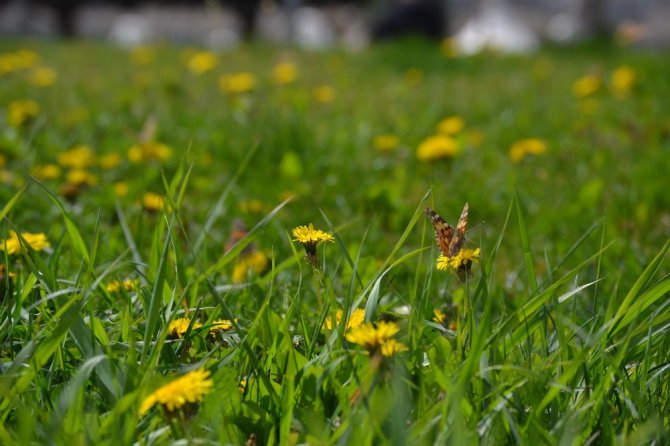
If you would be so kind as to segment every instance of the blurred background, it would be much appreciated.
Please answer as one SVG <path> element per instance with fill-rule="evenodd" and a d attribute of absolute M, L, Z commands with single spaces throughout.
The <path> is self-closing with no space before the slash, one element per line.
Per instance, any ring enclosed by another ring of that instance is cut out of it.
<path fill-rule="evenodd" d="M 542 42 L 570 43 L 593 37 L 612 37 L 622 44 L 657 47 L 670 47 L 670 1 L 666 0 L 328 0 L 107 0 L 0 0 L 0 36 L 24 36 L 86 38 L 109 40 L 125 46 L 161 42 L 173 42 L 203 46 L 217 50 L 233 49 L 246 40 L 253 39 L 278 43 L 290 43 L 304 48 L 321 49 L 339 47 L 354 51 L 364 48 L 374 41 L 409 35 L 418 35 L 437 40 L 452 36 L 455 47 L 462 53 L 473 53 L 485 48 L 493 48 L 505 52 L 531 52 Z"/>

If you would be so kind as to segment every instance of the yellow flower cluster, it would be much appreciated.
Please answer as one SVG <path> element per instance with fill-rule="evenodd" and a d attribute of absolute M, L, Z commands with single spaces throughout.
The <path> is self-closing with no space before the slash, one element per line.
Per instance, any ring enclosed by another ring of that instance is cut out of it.
<path fill-rule="evenodd" d="M 217 63 L 217 57 L 214 53 L 207 51 L 198 51 L 189 58 L 187 65 L 189 70 L 195 74 L 200 75 L 210 71 L 216 67 Z"/>
<path fill-rule="evenodd" d="M 132 146 L 128 151 L 128 157 L 133 164 L 151 161 L 167 161 L 171 156 L 171 149 L 165 144 L 153 141 L 149 141 L 147 142 L 139 143 Z"/>
<path fill-rule="evenodd" d="M 356 308 L 350 315 L 346 323 L 345 328 L 345 332 L 353 328 L 360 326 L 363 322 L 365 315 L 365 309 Z M 331 330 L 335 327 L 340 327 L 343 315 L 343 310 L 339 309 L 336 314 L 334 324 L 332 318 L 327 318 L 324 322 L 324 327 L 329 330 Z"/>
<path fill-rule="evenodd" d="M 268 256 L 264 253 L 259 251 L 257 252 L 253 252 L 246 254 L 242 254 L 235 265 L 232 276 L 232 282 L 236 284 L 243 283 L 250 272 L 257 274 L 261 274 L 267 270 L 269 266 L 269 261 Z"/>
<path fill-rule="evenodd" d="M 34 69 L 30 74 L 29 79 L 34 86 L 39 88 L 46 87 L 50 86 L 54 84 L 57 78 L 57 73 L 54 69 L 47 67 L 42 67 Z"/>
<path fill-rule="evenodd" d="M 547 149 L 547 146 L 544 140 L 536 138 L 528 138 L 516 142 L 510 147 L 509 155 L 512 161 L 519 162 L 529 154 L 536 155 L 540 155 L 545 153 Z"/>
<path fill-rule="evenodd" d="M 30 68 L 36 66 L 40 59 L 40 55 L 30 50 L 19 50 L 15 52 L 0 54 L 0 75 Z"/>
<path fill-rule="evenodd" d="M 460 147 L 458 142 L 454 139 L 445 135 L 435 135 L 425 139 L 419 146 L 416 153 L 418 159 L 422 161 L 431 161 L 444 158 L 453 157 L 460 153 Z"/>
<path fill-rule="evenodd" d="M 25 252 L 24 246 L 22 244 L 18 234 L 14 231 L 10 229 L 8 238 L 0 242 L 0 250 L 6 251 L 8 255 Z M 40 251 L 51 246 L 44 233 L 36 233 L 22 232 L 20 236 L 25 242 L 28 245 L 35 251 Z"/>
<path fill-rule="evenodd" d="M 168 327 L 168 336 L 171 338 L 182 338 L 188 329 L 188 328 L 191 323 L 191 319 L 187 318 L 178 318 L 172 321 L 171 321 Z M 191 329 L 194 330 L 203 326 L 199 321 L 194 321 Z"/>
<path fill-rule="evenodd" d="M 74 169 L 85 169 L 90 167 L 95 164 L 96 159 L 93 151 L 90 146 L 81 144 L 83 145 L 78 145 L 60 153 L 57 158 L 58 164 L 64 167 Z"/>
<path fill-rule="evenodd" d="M 164 197 L 152 192 L 148 192 L 143 195 L 142 202 L 142 207 L 147 211 L 152 213 L 159 212 L 163 210 L 165 205 L 165 201 Z"/>
<path fill-rule="evenodd" d="M 349 330 L 345 336 L 347 341 L 363 346 L 370 354 L 379 352 L 384 356 L 389 357 L 401 352 L 408 351 L 408 347 L 392 338 L 400 331 L 398 325 L 393 322 L 380 321 L 375 325 L 371 323 L 363 324 Z"/>
<path fill-rule="evenodd" d="M 143 400 L 139 410 L 139 415 L 142 416 L 157 404 L 163 406 L 169 413 L 179 409 L 187 404 L 191 404 L 203 401 L 204 396 L 208 394 L 213 386 L 213 381 L 209 378 L 210 372 L 203 369 L 199 369 L 190 372 L 160 387 L 150 394 Z"/>

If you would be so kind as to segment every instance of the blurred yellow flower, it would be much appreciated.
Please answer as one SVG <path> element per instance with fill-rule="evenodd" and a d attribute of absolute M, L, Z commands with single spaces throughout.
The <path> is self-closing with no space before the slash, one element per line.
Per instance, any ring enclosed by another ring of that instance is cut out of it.
<path fill-rule="evenodd" d="M 98 177 L 86 170 L 82 169 L 74 169 L 66 172 L 66 182 L 71 185 L 76 186 L 95 186 L 98 182 Z"/>
<path fill-rule="evenodd" d="M 242 72 L 234 74 L 220 76 L 219 85 L 220 90 L 226 93 L 239 94 L 245 93 L 253 90 L 257 84 L 256 78 L 252 73 L 246 72 Z"/>
<path fill-rule="evenodd" d="M 573 83 L 572 88 L 573 93 L 576 97 L 581 98 L 587 97 L 592 95 L 596 93 L 599 89 L 601 85 L 601 79 L 595 75 L 590 74 L 582 77 L 578 79 Z"/>
<path fill-rule="evenodd" d="M 143 195 L 142 201 L 142 205 L 145 210 L 151 212 L 159 212 L 163 210 L 164 206 L 164 197 L 155 193 L 148 192 Z"/>
<path fill-rule="evenodd" d="M 519 140 L 512 145 L 510 149 L 509 155 L 513 162 L 520 162 L 527 154 L 540 155 L 545 153 L 547 149 L 547 146 L 544 140 L 535 138 L 529 138 L 527 139 Z"/>
<path fill-rule="evenodd" d="M 407 86 L 411 87 L 415 87 L 423 82 L 425 76 L 423 71 L 417 68 L 409 68 L 404 74 L 404 81 Z"/>
<path fill-rule="evenodd" d="M 465 126 L 465 122 L 463 118 L 459 116 L 451 116 L 444 119 L 437 125 L 437 129 L 439 133 L 444 135 L 451 136 L 456 134 L 460 132 Z"/>
<path fill-rule="evenodd" d="M 435 322 L 439 324 L 443 324 L 446 320 L 446 316 L 441 310 L 437 308 L 433 310 L 434 316 L 432 319 Z"/>
<path fill-rule="evenodd" d="M 202 401 L 206 395 L 210 392 L 214 384 L 209 378 L 210 372 L 202 368 L 190 372 L 160 387 L 150 394 L 143 400 L 139 410 L 139 415 L 142 416 L 151 409 L 154 405 L 159 404 L 169 412 L 173 412 L 188 404 L 194 404 Z"/>
<path fill-rule="evenodd" d="M 240 209 L 243 213 L 248 214 L 262 214 L 265 210 L 265 206 L 261 200 L 255 199 L 240 202 Z"/>
<path fill-rule="evenodd" d="M 114 168 L 118 166 L 121 162 L 122 158 L 120 154 L 116 152 L 112 152 L 104 155 L 100 157 L 98 162 L 100 167 L 105 170 L 109 170 Z"/>
<path fill-rule="evenodd" d="M 34 118 L 39 114 L 40 110 L 38 103 L 32 100 L 17 100 L 9 103 L 7 111 L 7 123 L 14 127 L 19 127 L 28 121 Z"/>
<path fill-rule="evenodd" d="M 5 156 L 1 152 L 0 155 L 0 167 L 4 167 L 6 164 L 7 160 Z"/>
<path fill-rule="evenodd" d="M 458 50 L 457 42 L 455 38 L 451 37 L 452 38 L 445 38 L 441 43 L 440 48 L 443 55 L 450 58 L 456 57 L 459 53 Z"/>
<path fill-rule="evenodd" d="M 295 64 L 288 62 L 278 63 L 272 70 L 272 75 L 274 82 L 281 85 L 285 85 L 290 84 L 296 81 L 298 74 L 297 68 Z"/>
<path fill-rule="evenodd" d="M 167 161 L 171 156 L 171 149 L 167 145 L 153 141 L 147 141 L 149 142 L 140 143 L 133 145 L 128 152 L 128 158 L 133 163 L 138 163 L 150 161 Z"/>
<path fill-rule="evenodd" d="M 94 165 L 96 160 L 95 155 L 91 148 L 87 145 L 79 145 L 60 153 L 57 158 L 58 163 L 62 166 L 74 169 L 85 169 Z"/>
<path fill-rule="evenodd" d="M 376 150 L 383 151 L 390 151 L 396 149 L 399 145 L 400 141 L 398 136 L 391 134 L 383 134 L 376 136 L 373 140 L 373 146 Z"/>
<path fill-rule="evenodd" d="M 426 138 L 419 146 L 416 153 L 418 159 L 422 161 L 430 161 L 442 158 L 456 156 L 460 151 L 460 147 L 457 141 L 445 135 L 437 135 Z"/>
<path fill-rule="evenodd" d="M 590 114 L 592 115 L 597 113 L 600 111 L 601 105 L 599 100 L 595 98 L 587 98 L 579 102 L 579 112 L 586 114 Z"/>
<path fill-rule="evenodd" d="M 611 84 L 612 88 L 617 95 L 622 96 L 627 96 L 630 92 L 636 80 L 636 75 L 632 68 L 628 66 L 620 66 L 614 70 L 611 76 Z"/>
<path fill-rule="evenodd" d="M 118 197 L 123 197 L 127 195 L 129 190 L 128 184 L 126 182 L 120 181 L 122 182 L 117 182 L 113 184 L 113 188 L 114 194 Z"/>
<path fill-rule="evenodd" d="M 178 338 L 182 338 L 186 333 L 188 329 L 189 325 L 191 325 L 191 319 L 187 318 L 177 318 L 170 322 L 168 329 L 168 337 L 173 339 Z M 195 330 L 203 326 L 199 321 L 194 321 L 191 330 Z"/>
<path fill-rule="evenodd" d="M 148 65 L 154 61 L 155 55 L 154 49 L 152 47 L 144 45 L 140 45 L 131 49 L 130 54 L 131 59 L 134 64 L 139 65 Z"/>
<path fill-rule="evenodd" d="M 38 180 L 45 181 L 51 180 L 55 179 L 59 177 L 61 173 L 61 169 L 58 165 L 54 164 L 47 164 L 45 165 L 37 165 L 32 168 L 32 173 Z"/>
<path fill-rule="evenodd" d="M 400 331 L 397 324 L 393 322 L 381 321 L 375 325 L 371 323 L 366 323 L 350 329 L 345 335 L 345 339 L 350 342 L 363 346 L 370 353 L 374 353 L 380 351 L 383 356 L 390 356 L 403 351 L 407 351 L 407 347 L 403 344 L 391 338 Z"/>
<path fill-rule="evenodd" d="M 57 73 L 54 69 L 47 67 L 41 67 L 33 70 L 30 74 L 29 79 L 32 84 L 37 87 L 45 87 L 50 86 L 54 84 L 57 78 Z"/>
<path fill-rule="evenodd" d="M 6 184 L 8 185 L 14 183 L 15 179 L 15 177 L 14 173 L 10 171 L 5 169 L 1 169 L 0 172 L 0 183 Z"/>
<path fill-rule="evenodd" d="M 139 284 L 139 279 L 126 279 L 122 281 L 115 280 L 109 283 L 105 287 L 106 291 L 110 293 L 118 293 L 122 288 L 128 292 L 134 290 Z"/>
<path fill-rule="evenodd" d="M 187 66 L 190 71 L 198 75 L 200 75 L 212 70 L 216 67 L 217 63 L 217 57 L 214 53 L 207 51 L 198 51 L 189 58 Z"/>
<path fill-rule="evenodd" d="M 261 274 L 267 270 L 269 266 L 269 261 L 268 256 L 264 253 L 259 251 L 240 255 L 240 256 L 235 265 L 232 276 L 232 282 L 236 284 L 242 283 L 246 280 L 249 273 L 252 272 L 256 274 Z"/>
<path fill-rule="evenodd" d="M 356 308 L 350 315 L 346 323 L 345 330 L 346 331 L 352 328 L 360 326 L 364 322 L 365 310 L 360 308 Z M 343 310 L 339 308 L 334 319 L 336 319 L 334 324 L 331 316 L 324 321 L 324 327 L 329 330 L 331 330 L 335 327 L 340 327 L 343 315 Z"/>
<path fill-rule="evenodd" d="M 40 251 L 51 246 L 44 233 L 36 233 L 22 232 L 20 236 L 25 242 L 28 245 L 35 251 Z M 0 242 L 0 251 L 6 251 L 8 255 L 19 253 L 25 251 L 18 234 L 14 231 L 10 229 L 8 238 Z"/>
<path fill-rule="evenodd" d="M 322 85 L 315 88 L 313 93 L 315 98 L 316 102 L 323 104 L 328 104 L 333 102 L 335 98 L 335 92 L 334 88 L 328 85 Z"/>
<path fill-rule="evenodd" d="M 0 54 L 0 75 L 20 70 L 34 67 L 38 63 L 40 58 L 38 54 L 30 50 L 18 50 L 20 51 Z"/>

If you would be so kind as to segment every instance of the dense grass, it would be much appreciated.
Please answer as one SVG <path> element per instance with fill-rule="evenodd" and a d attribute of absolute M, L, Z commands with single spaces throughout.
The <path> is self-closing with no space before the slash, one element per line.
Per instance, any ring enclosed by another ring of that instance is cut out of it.
<path fill-rule="evenodd" d="M 0 240 L 12 230 L 47 233 L 51 248 L 0 257 L 14 277 L 0 288 L 1 418 L 0 443 L 165 444 L 181 439 L 198 443 L 243 444 L 254 435 L 258 444 L 528 444 L 660 444 L 670 442 L 670 346 L 667 254 L 670 214 L 667 174 L 670 170 L 670 57 L 607 47 L 548 49 L 528 58 L 486 54 L 469 58 L 446 58 L 437 47 L 411 42 L 373 48 L 360 54 L 310 53 L 256 46 L 218 55 L 218 66 L 199 76 L 186 67 L 195 50 L 166 46 L 153 47 L 147 64 L 134 63 L 129 51 L 96 43 L 0 42 L 2 53 L 28 47 L 41 55 L 40 65 L 56 69 L 55 84 L 37 88 L 31 80 L 34 67 L 13 71 L 1 76 L 0 106 L 26 98 L 39 103 L 39 115 L 15 127 L 0 115 L 0 180 Z M 470 206 L 467 247 L 481 247 L 481 260 L 466 283 L 434 267 L 438 252 L 422 206 L 429 204 L 453 224 L 466 200 Z M 396 320 L 409 351 L 381 360 L 344 339 L 342 326 L 331 332 L 320 328 L 329 314 L 357 307 L 366 309 L 366 321 Z M 211 370 L 214 389 L 191 415 L 171 419 L 158 408 L 139 416 L 140 403 L 158 386 L 198 366 Z M 58 162 L 58 154 L 78 144 L 89 144 L 98 159 L 117 152 L 123 159 L 114 167 L 90 166 L 98 182 L 65 197 L 65 174 L 46 180 L 36 167 Z M 416 158 L 416 149 L 444 117 L 460 115 L 467 125 L 455 137 L 463 150 L 456 157 L 426 162 Z M 291 229 L 310 223 L 335 235 L 335 243 L 319 245 L 320 270 L 303 261 L 302 246 L 291 242 Z M 172 149 L 170 159 L 131 163 L 126 155 L 143 131 Z M 269 270 L 233 284 L 233 272 L 248 245 L 268 255 Z M 240 96 L 218 90 L 219 76 L 242 71 L 256 74 L 257 88 Z M 511 161 L 510 146 L 525 137 L 544 140 L 547 152 Z M 272 66 L 289 59 L 300 73 L 296 81 L 282 87 L 271 82 Z M 614 91 L 610 75 L 621 65 L 632 67 L 636 80 L 628 93 Z M 584 99 L 573 95 L 573 82 L 588 73 L 603 80 L 599 90 Z M 147 191 L 165 196 L 165 212 L 149 212 L 139 203 Z M 215 339 L 206 334 L 210 323 L 219 318 L 234 320 L 234 330 Z M 194 321 L 183 338 L 168 337 L 168 323 L 181 316 Z M 391 133 L 399 137 L 399 146 L 386 153 L 373 148 L 375 136 Z M 230 250 L 224 250 L 238 217 L 252 230 Z M 451 326 L 433 322 L 433 309 L 458 308 Z M 132 277 L 140 284 L 131 290 L 107 291 L 107 283 Z M 333 102 L 317 102 L 313 90 L 322 84 L 334 88 Z M 115 194 L 114 183 L 126 184 L 127 194 Z"/>

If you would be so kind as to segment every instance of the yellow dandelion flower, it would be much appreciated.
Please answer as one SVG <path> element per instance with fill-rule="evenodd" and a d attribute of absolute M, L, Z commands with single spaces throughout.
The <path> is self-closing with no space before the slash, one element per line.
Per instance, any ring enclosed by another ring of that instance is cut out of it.
<path fill-rule="evenodd" d="M 408 351 L 408 347 L 404 344 L 393 339 L 389 339 L 381 345 L 380 351 L 383 356 L 388 357 L 394 356 L 395 354 Z"/>
<path fill-rule="evenodd" d="M 576 97 L 581 98 L 587 97 L 592 95 L 596 93 L 600 88 L 601 84 L 601 79 L 595 75 L 589 74 L 578 79 L 573 83 L 572 88 L 573 93 Z"/>
<path fill-rule="evenodd" d="M 66 182 L 71 185 L 79 187 L 82 186 L 95 186 L 98 182 L 98 177 L 86 170 L 82 169 L 74 169 L 67 172 L 66 177 Z"/>
<path fill-rule="evenodd" d="M 316 254 L 316 247 L 321 241 L 330 242 L 334 242 L 334 237 L 330 234 L 323 231 L 314 229 L 313 225 L 310 222 L 309 226 L 299 226 L 293 229 L 292 234 L 294 238 L 293 240 L 302 244 L 304 247 L 308 255 Z"/>
<path fill-rule="evenodd" d="M 219 319 L 212 322 L 212 326 L 208 329 L 210 334 L 220 332 L 225 332 L 233 330 L 234 326 L 230 320 Z M 237 322 L 237 319 L 234 321 Z"/>
<path fill-rule="evenodd" d="M 33 70 L 30 75 L 29 78 L 30 81 L 34 86 L 39 88 L 46 87 L 53 85 L 56 81 L 57 77 L 57 72 L 53 68 L 45 67 L 41 67 Z"/>
<path fill-rule="evenodd" d="M 267 255 L 262 252 L 252 252 L 250 253 L 241 255 L 234 268 L 232 276 L 232 282 L 236 284 L 243 283 L 246 279 L 249 273 L 262 274 L 269 268 L 269 260 Z"/>
<path fill-rule="evenodd" d="M 437 308 L 433 310 L 434 316 L 431 321 L 438 323 L 438 324 L 442 324 L 446 321 L 447 317 L 441 310 Z"/>
<path fill-rule="evenodd" d="M 252 91 L 255 87 L 257 82 L 255 77 L 252 73 L 246 72 L 235 73 L 237 74 L 223 75 L 219 80 L 219 89 L 225 93 L 240 94 Z"/>
<path fill-rule="evenodd" d="M 203 369 L 199 369 L 190 372 L 160 387 L 147 396 L 142 402 L 139 411 L 139 415 L 142 416 L 154 406 L 158 403 L 165 408 L 168 412 L 172 412 L 187 404 L 191 404 L 201 402 L 205 396 L 210 392 L 214 384 L 209 378 L 210 372 Z"/>
<path fill-rule="evenodd" d="M 190 71 L 198 75 L 203 74 L 212 70 L 216 67 L 217 63 L 217 57 L 214 53 L 207 51 L 198 51 L 189 58 L 187 66 Z"/>
<path fill-rule="evenodd" d="M 636 75 L 634 71 L 631 67 L 627 66 L 620 66 L 614 70 L 611 76 L 611 84 L 612 88 L 617 95 L 621 96 L 625 96 L 629 94 L 634 84 L 636 79 Z"/>
<path fill-rule="evenodd" d="M 17 100 L 9 103 L 7 111 L 7 122 L 14 127 L 20 127 L 25 123 L 34 118 L 39 114 L 40 110 L 38 103 L 32 100 Z"/>
<path fill-rule="evenodd" d="M 472 249 L 466 248 L 461 250 L 454 256 L 449 257 L 442 255 L 440 255 L 437 261 L 437 269 L 444 270 L 453 269 L 455 270 L 463 266 L 473 263 L 478 263 L 480 255 L 480 248 Z"/>
<path fill-rule="evenodd" d="M 109 170 L 114 168 L 121 164 L 122 158 L 120 154 L 116 152 L 112 152 L 101 157 L 100 158 L 98 163 L 101 168 L 105 170 Z"/>
<path fill-rule="evenodd" d="M 460 132 L 465 126 L 465 122 L 463 118 L 459 116 L 451 116 L 444 119 L 438 124 L 437 129 L 439 133 L 444 135 L 451 136 L 456 134 Z"/>
<path fill-rule="evenodd" d="M 373 140 L 373 146 L 376 150 L 383 151 L 390 151 L 396 149 L 399 145 L 400 141 L 398 136 L 391 134 L 383 134 L 376 136 Z"/>
<path fill-rule="evenodd" d="M 52 180 L 58 178 L 61 173 L 61 169 L 58 165 L 54 164 L 47 164 L 45 165 L 38 165 L 33 167 L 32 172 L 35 177 L 39 180 L 44 181 Z"/>
<path fill-rule="evenodd" d="M 134 290 L 139 284 L 139 279 L 125 279 L 124 281 L 120 281 L 116 280 L 109 283 L 105 286 L 105 290 L 110 293 L 118 293 L 122 288 L 128 292 Z"/>
<path fill-rule="evenodd" d="M 60 153 L 57 158 L 58 164 L 64 167 L 67 167 L 73 169 L 85 169 L 94 165 L 96 160 L 93 150 L 87 145 L 78 145 Z"/>
<path fill-rule="evenodd" d="M 512 161 L 519 162 L 529 154 L 536 155 L 540 155 L 545 153 L 547 149 L 546 141 L 536 138 L 527 138 L 516 142 L 511 146 L 509 154 Z"/>
<path fill-rule="evenodd" d="M 290 84 L 296 81 L 298 74 L 297 68 L 295 64 L 288 62 L 278 63 L 273 69 L 272 72 L 272 76 L 275 83 L 281 85 L 285 85 Z"/>
<path fill-rule="evenodd" d="M 334 88 L 328 85 L 322 85 L 315 88 L 313 94 L 316 101 L 321 104 L 328 104 L 333 102 L 335 98 L 335 92 Z"/>
<path fill-rule="evenodd" d="M 145 210 L 151 212 L 159 212 L 163 210 L 165 205 L 164 201 L 164 197 L 155 193 L 148 192 L 143 195 L 142 201 L 142 205 Z"/>
<path fill-rule="evenodd" d="M 125 182 L 115 182 L 112 187 L 114 192 L 114 194 L 118 197 L 122 197 L 127 196 L 127 195 L 129 191 L 129 187 L 127 183 Z"/>
<path fill-rule="evenodd" d="M 140 163 L 150 161 L 167 161 L 171 156 L 171 151 L 170 147 L 162 143 L 151 141 L 146 142 L 133 145 L 128 151 L 128 157 L 132 163 Z"/>
<path fill-rule="evenodd" d="M 35 233 L 23 232 L 19 235 L 25 242 L 28 245 L 35 251 L 40 251 L 51 246 L 44 233 Z M 18 234 L 14 231 L 10 229 L 8 238 L 0 242 L 0 250 L 6 251 L 8 255 L 25 252 L 24 246 L 22 244 Z"/>
<path fill-rule="evenodd" d="M 345 331 L 359 326 L 363 323 L 365 315 L 365 309 L 356 308 L 351 313 L 346 323 L 345 327 Z M 335 327 L 340 327 L 343 315 L 343 310 L 339 308 L 334 319 L 336 319 L 334 325 L 332 318 L 327 318 L 324 322 L 324 327 L 329 330 L 331 330 Z"/>
<path fill-rule="evenodd" d="M 416 153 L 418 159 L 422 161 L 430 161 L 448 157 L 452 157 L 456 155 L 460 152 L 460 147 L 457 141 L 445 135 L 435 135 L 437 136 L 432 136 L 424 140 L 419 146 Z"/>
<path fill-rule="evenodd" d="M 395 322 L 379 321 L 376 326 L 371 323 L 366 323 L 350 329 L 345 335 L 345 339 L 350 342 L 360 345 L 371 351 L 377 350 L 383 344 L 396 334 L 401 330 Z"/>
<path fill-rule="evenodd" d="M 168 327 L 168 336 L 171 338 L 182 338 L 186 332 L 188 328 L 191 323 L 191 319 L 187 318 L 178 318 L 172 321 L 171 321 Z M 194 321 L 191 329 L 194 330 L 202 327 L 202 324 L 196 321 Z"/>

